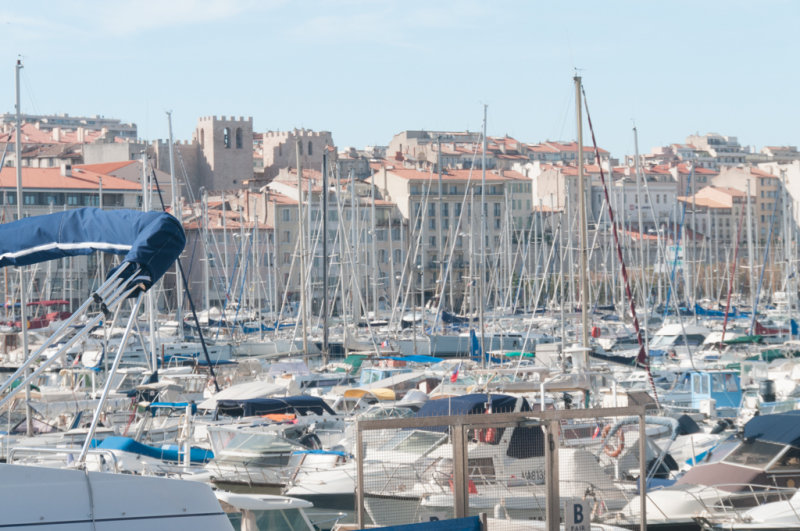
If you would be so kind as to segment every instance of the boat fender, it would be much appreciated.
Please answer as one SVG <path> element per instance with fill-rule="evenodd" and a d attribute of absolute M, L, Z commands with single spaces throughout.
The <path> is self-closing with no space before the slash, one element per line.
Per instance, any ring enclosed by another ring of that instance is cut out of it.
<path fill-rule="evenodd" d="M 616 431 L 617 445 L 611 447 L 606 439 L 611 429 L 611 425 L 606 425 L 603 429 L 601 436 L 605 442 L 603 449 L 606 455 L 613 458 L 617 458 L 623 451 L 625 442 L 624 439 L 624 435 L 621 429 Z"/>

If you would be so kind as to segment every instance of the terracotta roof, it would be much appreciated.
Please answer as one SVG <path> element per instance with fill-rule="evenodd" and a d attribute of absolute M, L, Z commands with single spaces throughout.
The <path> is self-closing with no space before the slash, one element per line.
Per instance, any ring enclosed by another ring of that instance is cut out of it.
<path fill-rule="evenodd" d="M 78 133 L 77 129 L 72 129 L 60 128 L 58 140 L 56 140 L 55 130 L 44 130 L 37 128 L 34 123 L 23 123 L 21 127 L 21 144 L 54 144 L 93 143 L 102 136 L 102 131 L 83 128 L 83 142 L 78 142 Z M 0 142 L 15 142 L 15 134 L 13 130 L 5 133 L 0 133 Z M 115 141 L 123 141 L 120 139 L 115 137 Z"/>
<path fill-rule="evenodd" d="M 751 175 L 760 177 L 777 178 L 775 179 L 779 178 L 775 175 L 765 171 L 755 168 L 750 168 L 750 171 Z"/>
<path fill-rule="evenodd" d="M 23 167 L 22 172 L 22 182 L 23 188 L 42 189 L 59 189 L 96 190 L 99 186 L 99 178 L 102 177 L 104 190 L 141 190 L 141 185 L 137 183 L 80 167 L 73 167 L 72 176 L 66 177 L 61 174 L 60 168 L 33 168 Z M 16 188 L 16 167 L 5 167 L 0 170 L 0 188 Z"/>
<path fill-rule="evenodd" d="M 398 168 L 387 166 L 386 171 L 395 175 L 400 178 L 410 180 L 438 180 L 438 173 L 434 173 L 412 169 Z M 476 168 L 472 170 L 448 169 L 447 172 L 442 174 L 442 181 L 467 181 L 471 179 L 474 182 L 480 183 L 482 176 L 482 170 Z M 486 180 L 493 182 L 504 182 L 511 179 L 499 175 L 490 171 L 486 171 Z"/>

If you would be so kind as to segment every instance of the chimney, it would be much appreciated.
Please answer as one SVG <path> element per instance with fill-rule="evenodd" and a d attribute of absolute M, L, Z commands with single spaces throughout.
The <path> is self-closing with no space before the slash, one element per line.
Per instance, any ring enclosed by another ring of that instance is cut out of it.
<path fill-rule="evenodd" d="M 85 131 L 83 127 L 78 127 L 76 133 L 77 139 L 77 143 L 83 143 L 85 138 Z"/>
<path fill-rule="evenodd" d="M 54 127 L 52 131 L 52 136 L 54 141 L 56 142 L 60 142 L 61 140 L 61 131 L 60 127 Z"/>
<path fill-rule="evenodd" d="M 71 177 L 72 175 L 72 168 L 71 164 L 67 163 L 62 163 L 61 166 L 61 172 L 60 170 L 61 175 L 67 177 Z"/>

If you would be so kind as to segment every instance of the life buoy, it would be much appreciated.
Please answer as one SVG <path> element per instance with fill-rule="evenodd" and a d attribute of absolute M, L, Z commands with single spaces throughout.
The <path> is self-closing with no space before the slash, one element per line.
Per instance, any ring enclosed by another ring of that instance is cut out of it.
<path fill-rule="evenodd" d="M 496 442 L 497 429 L 493 427 L 490 427 L 485 430 L 484 442 L 492 444 Z"/>
<path fill-rule="evenodd" d="M 603 450 L 607 456 L 614 458 L 618 457 L 623 451 L 625 442 L 624 439 L 624 435 L 621 429 L 616 431 L 617 445 L 611 447 L 606 439 L 611 429 L 611 425 L 605 425 L 601 434 L 604 444 Z"/>

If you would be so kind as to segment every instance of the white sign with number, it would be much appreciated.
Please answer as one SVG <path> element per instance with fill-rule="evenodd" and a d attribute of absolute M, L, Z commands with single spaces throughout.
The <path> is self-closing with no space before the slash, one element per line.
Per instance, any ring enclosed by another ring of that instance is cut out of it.
<path fill-rule="evenodd" d="M 564 520 L 564 527 L 565 531 L 590 531 L 590 503 L 586 501 L 568 501 L 565 503 Z"/>

